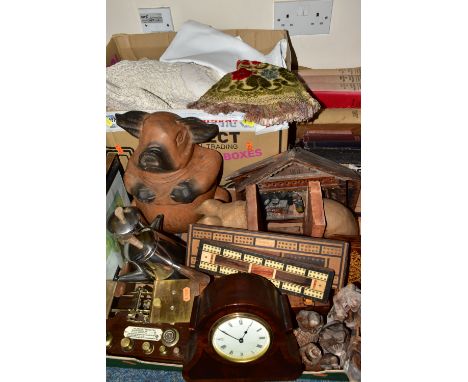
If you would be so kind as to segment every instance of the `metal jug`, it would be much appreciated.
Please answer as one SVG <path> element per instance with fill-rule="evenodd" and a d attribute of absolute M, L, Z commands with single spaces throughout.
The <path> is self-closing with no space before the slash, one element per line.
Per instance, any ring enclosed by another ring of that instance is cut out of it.
<path fill-rule="evenodd" d="M 148 225 L 139 210 L 135 207 L 118 207 L 109 218 L 107 224 L 107 229 L 124 244 L 124 256 L 128 262 L 132 264 L 135 270 L 124 275 L 118 276 L 117 281 L 138 282 L 161 280 L 169 278 L 179 278 L 183 276 L 201 283 L 209 283 L 209 276 L 184 265 L 186 254 L 186 244 L 177 237 L 162 231 L 163 215 L 158 215 L 152 223 Z"/>

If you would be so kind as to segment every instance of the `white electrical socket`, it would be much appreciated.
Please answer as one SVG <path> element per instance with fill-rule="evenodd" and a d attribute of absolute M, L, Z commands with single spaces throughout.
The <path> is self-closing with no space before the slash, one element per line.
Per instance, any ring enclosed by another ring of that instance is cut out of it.
<path fill-rule="evenodd" d="M 170 7 L 165 7 L 163 8 L 140 8 L 138 9 L 143 32 L 146 33 L 159 32 L 174 31 L 172 20 Z"/>
<path fill-rule="evenodd" d="M 333 0 L 309 0 L 305 1 L 287 1 L 274 3 L 274 29 L 287 29 L 290 35 L 302 35 L 329 34 L 332 14 Z"/>

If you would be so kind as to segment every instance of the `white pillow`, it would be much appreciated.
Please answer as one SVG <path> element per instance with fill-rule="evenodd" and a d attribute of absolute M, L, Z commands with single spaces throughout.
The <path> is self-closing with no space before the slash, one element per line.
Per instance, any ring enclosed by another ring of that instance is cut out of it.
<path fill-rule="evenodd" d="M 191 62 L 206 66 L 214 69 L 221 75 L 231 72 L 236 70 L 236 66 L 237 60 L 253 60 L 270 63 L 274 65 L 285 67 L 285 58 L 287 42 L 282 40 L 275 47 L 268 55 L 265 55 L 255 49 L 238 38 L 224 33 L 209 26 L 192 20 L 189 20 L 183 24 L 166 50 L 160 58 L 160 62 Z"/>
<path fill-rule="evenodd" d="M 286 68 L 286 60 L 287 44 L 287 40 L 285 39 L 281 39 L 269 54 L 265 55 L 266 59 L 264 62 L 272 64 L 281 67 Z"/>
<path fill-rule="evenodd" d="M 265 60 L 264 62 L 272 64 L 277 66 L 286 68 L 287 67 L 286 62 L 287 44 L 287 40 L 285 39 L 281 39 L 275 46 L 272 50 L 271 52 L 266 55 L 265 56 Z M 241 41 L 243 41 L 241 37 L 239 36 L 235 36 Z"/>

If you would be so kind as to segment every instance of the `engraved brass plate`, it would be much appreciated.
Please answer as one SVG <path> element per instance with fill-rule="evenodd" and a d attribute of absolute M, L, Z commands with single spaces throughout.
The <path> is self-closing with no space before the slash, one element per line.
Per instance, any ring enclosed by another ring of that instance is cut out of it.
<path fill-rule="evenodd" d="M 154 285 L 153 300 L 153 305 L 151 311 L 150 323 L 154 324 L 159 323 L 188 323 L 190 319 L 194 296 L 199 294 L 199 288 L 197 284 L 188 279 L 181 279 L 179 280 L 165 280 L 155 281 Z"/>

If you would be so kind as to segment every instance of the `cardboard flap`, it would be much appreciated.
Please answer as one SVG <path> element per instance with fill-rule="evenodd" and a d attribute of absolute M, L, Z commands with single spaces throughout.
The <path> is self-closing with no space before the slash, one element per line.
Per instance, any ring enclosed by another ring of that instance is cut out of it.
<path fill-rule="evenodd" d="M 113 35 L 107 46 L 106 55 L 106 64 L 110 65 L 112 59 L 125 60 L 138 60 L 143 58 L 154 59 L 159 59 L 170 44 L 172 40 L 175 36 L 177 32 L 160 32 L 156 33 L 134 34 L 119 34 Z M 224 33 L 235 36 L 239 36 L 243 41 L 264 54 L 268 54 L 281 39 L 288 39 L 287 31 L 281 30 L 234 29 L 230 30 L 223 30 Z M 289 42 L 286 57 L 287 68 L 291 68 L 291 55 Z"/>
<path fill-rule="evenodd" d="M 134 34 L 120 34 L 112 37 L 116 44 L 118 53 L 121 60 L 138 60 L 143 58 L 154 59 L 159 59 L 166 49 L 176 34 L 175 32 L 166 32 L 162 33 Z"/>
<path fill-rule="evenodd" d="M 117 38 L 116 37 L 115 42 L 118 53 L 122 60 L 138 60 L 138 58 L 135 54 L 133 50 L 132 45 L 130 42 L 130 35 L 122 35 Z"/>

